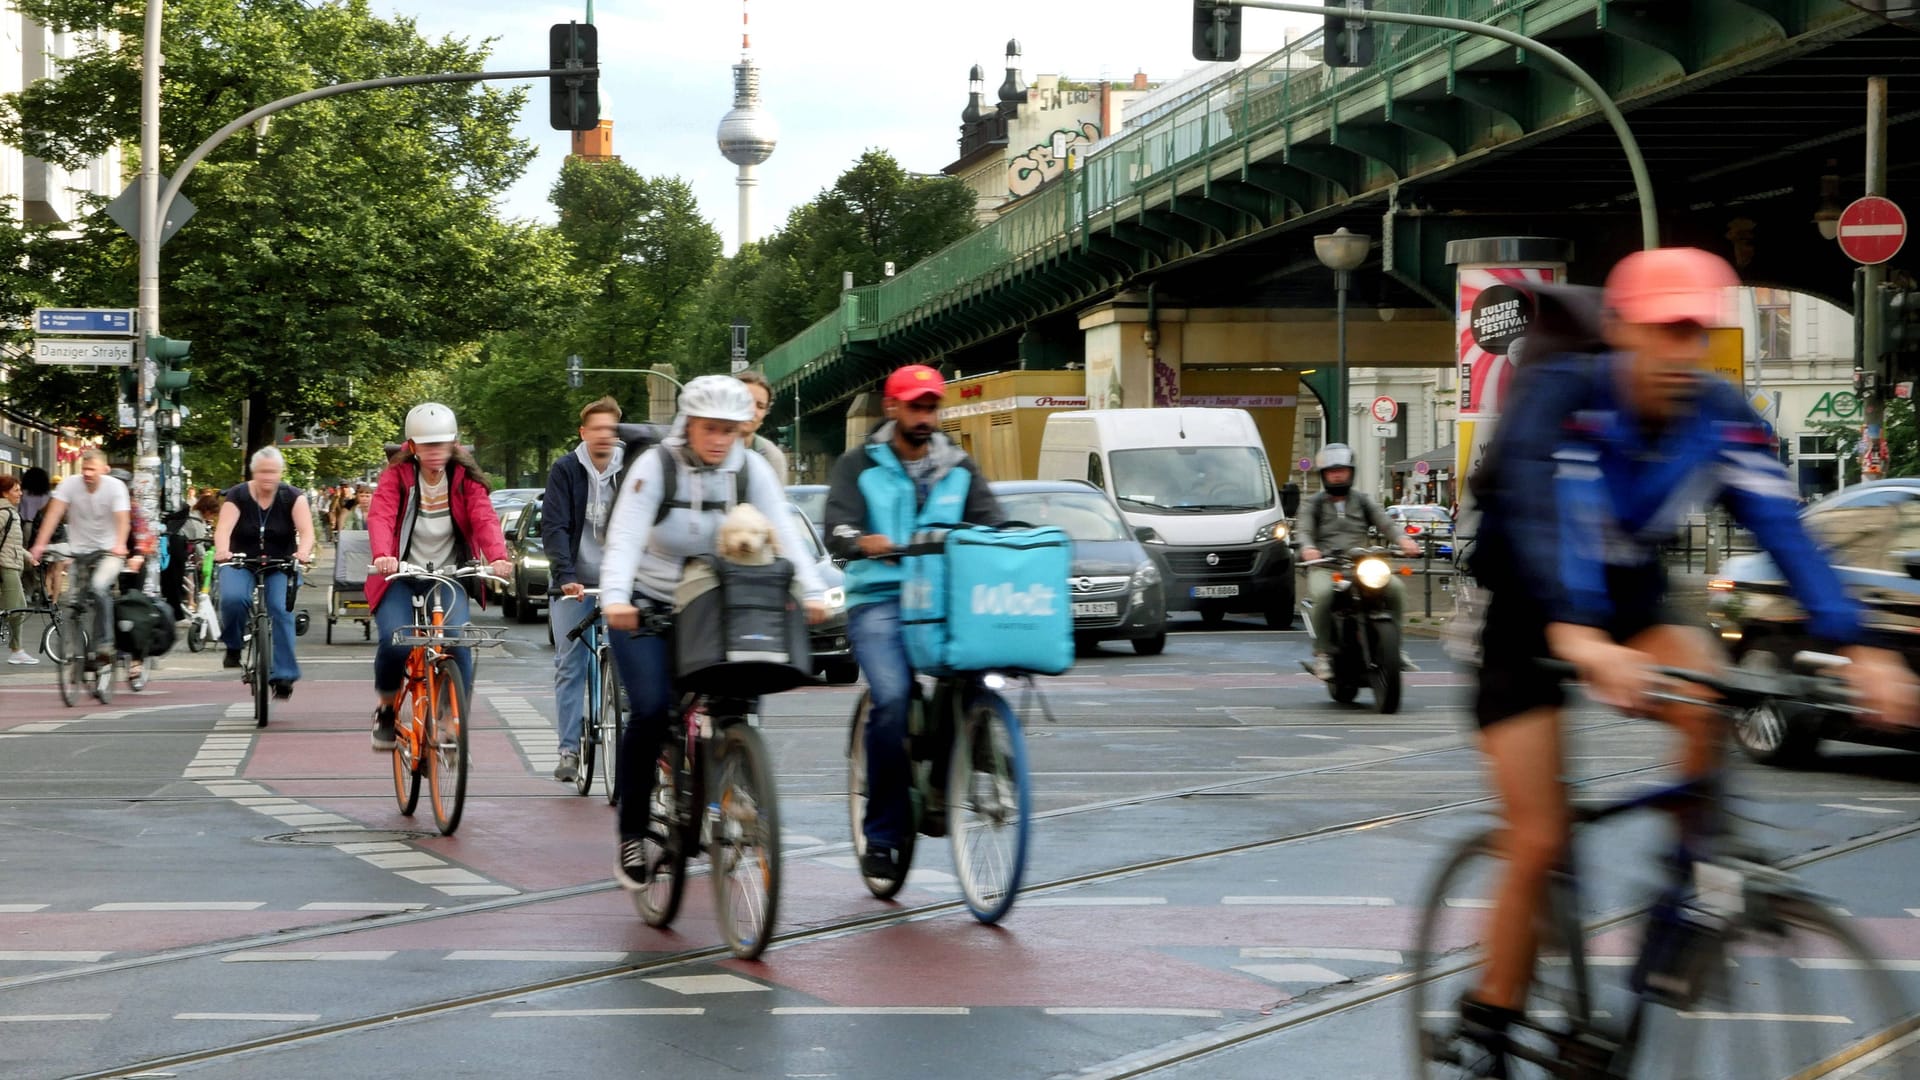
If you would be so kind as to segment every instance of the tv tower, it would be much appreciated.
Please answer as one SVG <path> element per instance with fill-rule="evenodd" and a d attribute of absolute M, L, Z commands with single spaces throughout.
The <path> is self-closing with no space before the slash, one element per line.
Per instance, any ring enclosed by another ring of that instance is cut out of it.
<path fill-rule="evenodd" d="M 760 71 L 751 58 L 748 24 L 747 0 L 742 0 L 742 54 L 740 62 L 733 67 L 734 107 L 722 118 L 717 133 L 718 145 L 724 157 L 738 167 L 738 225 L 734 251 L 754 238 L 752 221 L 754 192 L 758 185 L 755 168 L 770 157 L 776 145 L 778 130 L 772 115 L 760 105 L 759 87 Z"/>

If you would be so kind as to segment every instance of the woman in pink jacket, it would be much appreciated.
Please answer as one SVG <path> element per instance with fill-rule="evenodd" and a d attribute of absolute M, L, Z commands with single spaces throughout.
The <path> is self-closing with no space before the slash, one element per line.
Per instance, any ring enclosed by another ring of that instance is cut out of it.
<path fill-rule="evenodd" d="M 428 591 L 434 584 L 416 579 L 387 580 L 403 563 L 437 569 L 455 568 L 481 556 L 490 561 L 492 574 L 504 578 L 511 570 L 500 522 L 491 504 L 487 479 L 457 442 L 458 426 L 452 409 L 437 403 L 425 403 L 410 410 L 405 423 L 406 439 L 381 476 L 367 512 L 373 568 L 364 588 L 378 628 L 373 678 L 380 702 L 374 716 L 373 750 L 386 752 L 394 747 L 395 704 L 404 682 L 409 647 L 391 644 L 393 631 L 413 623 L 412 598 Z M 447 598 L 446 626 L 464 625 L 469 621 L 468 596 L 456 590 Z M 471 649 L 452 650 L 470 688 L 474 677 Z"/>

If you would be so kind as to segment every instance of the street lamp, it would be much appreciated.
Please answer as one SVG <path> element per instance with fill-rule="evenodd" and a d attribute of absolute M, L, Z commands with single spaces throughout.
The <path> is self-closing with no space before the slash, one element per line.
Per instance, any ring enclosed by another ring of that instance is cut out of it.
<path fill-rule="evenodd" d="M 1838 200 L 1840 177 L 1831 171 L 1838 163 L 1830 158 L 1827 163 L 1829 171 L 1821 177 L 1821 204 L 1813 216 L 1813 222 L 1822 238 L 1831 241 L 1837 239 L 1842 208 Z"/>
<path fill-rule="evenodd" d="M 1347 351 L 1347 297 L 1351 284 L 1352 272 L 1363 264 L 1370 252 L 1371 240 L 1368 236 L 1352 233 L 1344 226 L 1331 233 L 1314 237 L 1314 251 L 1320 262 L 1333 271 L 1336 294 L 1337 350 L 1337 375 L 1334 393 L 1334 407 L 1330 410 L 1328 442 L 1346 442 L 1346 413 L 1348 401 Z"/>

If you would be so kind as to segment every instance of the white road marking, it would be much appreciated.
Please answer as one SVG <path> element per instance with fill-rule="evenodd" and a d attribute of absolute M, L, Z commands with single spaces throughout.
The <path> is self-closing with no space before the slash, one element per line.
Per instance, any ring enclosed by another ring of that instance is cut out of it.
<path fill-rule="evenodd" d="M 286 952 L 256 951 L 231 954 L 222 958 L 223 963 L 269 962 L 317 962 L 380 961 L 388 959 L 396 954 L 396 950 L 366 950 L 360 951 L 317 952 Z"/>
<path fill-rule="evenodd" d="M 28 913 L 40 911 L 48 908 L 49 904 L 30 904 L 21 903 L 17 904 L 0 904 L 0 913 L 10 914 L 15 913 Z"/>
<path fill-rule="evenodd" d="M 782 1005 L 776 1009 L 767 1009 L 775 1017 L 967 1017 L 974 1012 L 963 1005 Z"/>
<path fill-rule="evenodd" d="M 350 911 L 373 912 L 404 912 L 424 909 L 428 905 L 420 903 L 347 902 L 329 902 L 323 901 L 304 904 L 298 910 L 309 911 Z"/>
<path fill-rule="evenodd" d="M 623 951 L 551 951 L 529 950 L 462 950 L 448 953 L 443 959 L 450 961 L 564 962 L 612 962 L 626 959 L 629 954 Z"/>
<path fill-rule="evenodd" d="M 414 850 L 404 843 L 388 841 L 378 842 L 351 842 L 334 845 L 335 849 L 347 854 L 362 855 L 377 852 L 409 852 Z"/>
<path fill-rule="evenodd" d="M 1920 1040 L 1920 1031 L 1916 1031 L 1900 1038 L 1852 1062 L 1838 1070 L 1825 1074 L 1831 1080 L 1842 1080 L 1864 1073 L 1868 1068 L 1905 1050 Z"/>
<path fill-rule="evenodd" d="M 518 895 L 519 890 L 504 885 L 492 884 L 483 884 L 479 885 L 447 885 L 435 886 L 436 891 L 448 896 L 485 896 Z"/>
<path fill-rule="evenodd" d="M 88 909 L 97 912 L 166 912 L 189 911 L 252 911 L 266 906 L 266 902 L 238 901 L 200 901 L 154 902 L 117 902 L 100 904 Z"/>
<path fill-rule="evenodd" d="M 1395 906 L 1392 898 L 1359 896 L 1226 896 L 1221 899 L 1222 905 L 1239 906 L 1362 906 L 1385 907 Z"/>
<path fill-rule="evenodd" d="M 1304 964 L 1233 964 L 1234 969 L 1277 983 L 1310 983 L 1315 984 L 1338 983 L 1346 980 L 1346 976 L 1321 966 Z"/>
<path fill-rule="evenodd" d="M 1099 896 L 1089 897 L 1056 896 L 1052 897 L 1028 897 L 1021 900 L 1021 906 L 1082 907 L 1138 906 L 1166 905 L 1169 901 L 1164 897 L 1107 897 Z"/>
<path fill-rule="evenodd" d="M 1491 910 L 1496 904 L 1492 899 L 1470 898 L 1450 898 L 1443 899 L 1444 906 L 1452 908 L 1477 909 Z"/>
<path fill-rule="evenodd" d="M 1333 947 L 1245 947 L 1240 950 L 1242 959 L 1307 959 L 1350 960 L 1399 965 L 1404 961 L 1400 951 Z"/>
<path fill-rule="evenodd" d="M 1856 812 L 1878 814 L 1898 814 L 1902 812 L 1891 808 L 1863 806 L 1850 804 L 1822 803 L 1821 807 Z"/>
<path fill-rule="evenodd" d="M 396 869 L 446 865 L 445 861 L 427 853 L 418 851 L 402 851 L 362 854 L 357 857 L 363 861 L 384 869 Z"/>
<path fill-rule="evenodd" d="M 1223 1014 L 1221 1010 L 1176 1008 L 1067 1007 L 1049 1007 L 1044 1010 L 1045 1015 L 1066 1016 L 1159 1016 L 1209 1018 L 1220 1018 Z"/>
<path fill-rule="evenodd" d="M 1845 971 L 1864 970 L 1876 967 L 1891 971 L 1908 972 L 1920 971 L 1920 960 L 1887 959 L 1868 961 L 1851 958 L 1792 958 L 1789 962 L 1798 967 L 1808 970 L 1828 970 Z"/>
<path fill-rule="evenodd" d="M 730 974 L 703 975 L 654 978 L 644 979 L 648 983 L 687 996 L 721 993 L 768 991 L 770 987 Z"/>
<path fill-rule="evenodd" d="M 111 953 L 107 951 L 64 951 L 42 950 L 0 950 L 0 961 L 97 963 Z"/>
<path fill-rule="evenodd" d="M 64 1022 L 102 1021 L 110 1019 L 111 1013 L 74 1013 L 72 1014 L 22 1014 L 0 1015 L 0 1023 Z"/>
<path fill-rule="evenodd" d="M 1773 1013 L 1754 1012 L 1750 1013 L 1707 1011 L 1681 1011 L 1676 1014 L 1685 1019 L 1712 1021 L 1740 1021 L 1791 1022 L 1850 1025 L 1854 1022 L 1849 1017 L 1837 1015 Z"/>
<path fill-rule="evenodd" d="M 173 1018 L 177 1020 L 212 1021 L 306 1022 L 318 1021 L 321 1014 L 263 1013 L 237 1013 L 187 1012 L 176 1014 Z"/>
<path fill-rule="evenodd" d="M 706 1010 L 701 1007 L 672 1007 L 668 1008 L 618 1008 L 550 1010 L 503 1010 L 489 1014 L 494 1018 L 559 1018 L 582 1017 L 649 1016 L 702 1016 Z"/>
<path fill-rule="evenodd" d="M 399 876 L 421 884 L 486 884 L 486 879 L 470 871 L 455 868 L 407 870 L 397 872 Z"/>

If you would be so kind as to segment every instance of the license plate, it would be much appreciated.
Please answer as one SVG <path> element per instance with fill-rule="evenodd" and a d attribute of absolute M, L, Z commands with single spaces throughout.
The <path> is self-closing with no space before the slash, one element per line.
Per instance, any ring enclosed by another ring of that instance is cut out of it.
<path fill-rule="evenodd" d="M 1214 585 L 1212 586 L 1195 586 L 1191 588 L 1191 597 L 1196 598 L 1226 598 L 1238 596 L 1241 588 L 1237 585 Z"/>
<path fill-rule="evenodd" d="M 1072 604 L 1072 613 L 1073 617 L 1092 616 L 1118 616 L 1118 604 L 1116 600 L 1105 602 L 1076 602 Z"/>

